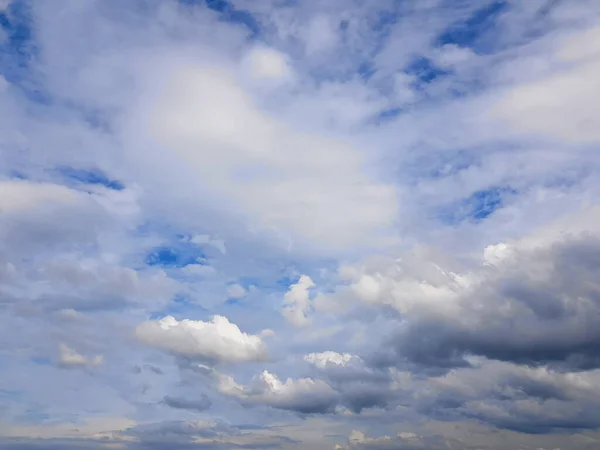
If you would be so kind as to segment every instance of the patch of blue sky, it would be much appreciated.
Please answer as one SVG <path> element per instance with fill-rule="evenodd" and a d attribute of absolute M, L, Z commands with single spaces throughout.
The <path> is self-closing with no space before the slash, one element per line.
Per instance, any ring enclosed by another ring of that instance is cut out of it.
<path fill-rule="evenodd" d="M 403 108 L 397 107 L 393 107 L 395 108 L 389 108 L 382 111 L 378 114 L 375 120 L 376 123 L 382 123 L 395 118 L 399 116 L 403 111 Z"/>
<path fill-rule="evenodd" d="M 21 398 L 23 396 L 23 392 L 14 390 L 8 390 L 0 389 L 0 398 L 13 400 Z"/>
<path fill-rule="evenodd" d="M 377 12 L 377 18 L 375 22 L 372 26 L 373 31 L 382 33 L 385 35 L 390 31 L 393 25 L 397 23 L 398 17 L 398 13 L 395 11 L 386 10 L 382 10 Z"/>
<path fill-rule="evenodd" d="M 417 81 L 415 82 L 414 86 L 418 88 L 421 85 L 433 82 L 435 80 L 450 74 L 450 72 L 437 67 L 430 59 L 422 56 L 415 57 L 405 68 L 404 71 L 409 75 L 414 75 Z"/>
<path fill-rule="evenodd" d="M 52 365 L 52 363 L 50 359 L 43 357 L 32 357 L 31 360 L 31 362 L 37 365 L 41 365 L 46 366 Z"/>
<path fill-rule="evenodd" d="M 125 188 L 124 184 L 117 180 L 109 178 L 104 172 L 98 169 L 79 169 L 72 167 L 61 167 L 57 169 L 58 173 L 69 182 L 77 184 L 100 185 L 113 190 L 122 190 Z"/>
<path fill-rule="evenodd" d="M 391 121 L 399 116 L 408 110 L 408 108 L 394 107 L 384 109 L 373 115 L 367 119 L 366 124 L 371 125 L 379 126 Z"/>
<path fill-rule="evenodd" d="M 153 248 L 146 257 L 146 264 L 149 266 L 154 266 L 166 268 L 182 268 L 192 264 L 207 265 L 205 254 L 198 245 L 179 242 L 173 246 L 162 246 Z"/>
<path fill-rule="evenodd" d="M 261 32 L 261 29 L 258 21 L 250 12 L 236 8 L 231 2 L 224 0 L 179 0 L 180 3 L 187 5 L 195 5 L 204 4 L 210 9 L 218 13 L 219 17 L 222 21 L 234 23 L 243 25 L 250 31 L 251 37 L 255 38 L 259 36 Z"/>
<path fill-rule="evenodd" d="M 182 295 L 177 295 L 169 305 L 162 309 L 150 313 L 150 320 L 158 320 L 170 315 L 171 316 L 178 320 L 188 319 L 195 320 L 204 320 L 202 321 L 210 320 L 214 314 L 207 309 L 196 303 L 191 302 L 188 298 Z"/>
<path fill-rule="evenodd" d="M 26 180 L 27 178 L 28 177 L 24 174 L 22 172 L 13 170 L 13 171 L 10 172 L 8 176 L 12 179 L 15 180 Z"/>
<path fill-rule="evenodd" d="M 136 237 L 144 239 L 148 242 L 154 242 L 153 247 L 148 249 L 139 261 L 148 266 L 160 267 L 168 269 L 179 269 L 191 264 L 208 265 L 211 258 L 221 256 L 221 252 L 209 243 L 197 243 L 192 240 L 193 234 L 182 232 L 161 221 L 149 221 L 139 225 L 136 229 L 134 233 Z"/>
<path fill-rule="evenodd" d="M 23 1 L 16 0 L 10 3 L 4 11 L 0 12 L 0 27 L 5 35 L 5 39 L 2 46 L 1 59 L 4 75 L 10 82 L 14 75 L 18 75 L 17 70 L 28 67 L 30 61 L 37 51 L 33 39 L 31 25 L 31 18 L 27 4 Z"/>
<path fill-rule="evenodd" d="M 456 225 L 465 221 L 476 223 L 480 222 L 488 218 L 496 211 L 504 206 L 508 198 L 515 195 L 518 192 L 509 187 L 503 187 L 476 191 L 468 197 L 460 201 L 443 208 L 439 213 L 438 217 L 445 223 L 451 225 Z"/>
<path fill-rule="evenodd" d="M 248 303 L 242 298 L 229 298 L 225 303 L 226 306 L 236 306 L 234 307 L 242 306 Z"/>
<path fill-rule="evenodd" d="M 376 71 L 373 62 L 369 61 L 364 61 L 359 64 L 357 69 L 357 73 L 361 78 L 365 80 L 369 80 L 375 73 Z"/>
<path fill-rule="evenodd" d="M 172 303 L 159 313 L 164 317 L 166 315 L 171 315 L 177 318 L 184 318 L 191 314 L 195 320 L 209 316 L 209 311 L 205 308 L 197 304 L 192 302 L 186 297 L 182 295 L 179 295 L 174 298 Z"/>
<path fill-rule="evenodd" d="M 51 100 L 49 95 L 45 92 L 40 83 L 36 82 L 36 78 L 31 67 L 31 62 L 36 58 L 38 51 L 32 29 L 32 20 L 30 8 L 28 2 L 23 0 L 13 0 L 4 11 L 0 12 L 0 32 L 4 38 L 0 42 L 0 74 L 14 86 L 18 87 L 28 99 L 37 103 L 48 104 Z"/>
<path fill-rule="evenodd" d="M 476 11 L 469 17 L 453 24 L 441 33 L 435 40 L 435 45 L 442 46 L 448 44 L 453 44 L 462 47 L 468 47 L 479 53 L 488 53 L 493 51 L 495 47 L 494 33 L 497 32 L 497 20 L 500 15 L 509 8 L 509 3 L 504 0 L 497 0 L 489 3 Z"/>
<path fill-rule="evenodd" d="M 48 414 L 40 412 L 38 409 L 28 409 L 24 414 L 17 416 L 17 419 L 27 423 L 33 424 L 38 423 L 45 422 L 53 418 Z"/>

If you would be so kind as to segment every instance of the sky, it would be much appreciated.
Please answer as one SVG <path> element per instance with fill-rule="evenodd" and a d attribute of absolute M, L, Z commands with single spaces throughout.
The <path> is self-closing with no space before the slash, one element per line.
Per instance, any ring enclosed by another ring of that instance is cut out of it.
<path fill-rule="evenodd" d="M 334 450 L 588 450 L 600 448 L 600 122 L 600 1 L 582 0 L 0 0 L 0 449 L 13 450 L 327 449 Z"/>

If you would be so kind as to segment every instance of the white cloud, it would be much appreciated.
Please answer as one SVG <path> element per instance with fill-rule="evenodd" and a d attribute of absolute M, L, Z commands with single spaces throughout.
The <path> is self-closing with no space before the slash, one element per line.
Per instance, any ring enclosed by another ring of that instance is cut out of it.
<path fill-rule="evenodd" d="M 174 354 L 220 362 L 239 362 L 262 361 L 267 359 L 267 349 L 260 337 L 242 332 L 237 325 L 230 322 L 226 317 L 216 316 L 209 322 L 197 321 L 186 319 L 178 321 L 171 315 L 159 320 L 146 322 L 139 325 L 135 331 L 137 338 L 149 345 Z"/>
<path fill-rule="evenodd" d="M 211 266 L 200 264 L 189 264 L 181 269 L 183 273 L 190 276 L 211 277 L 216 276 L 217 272 L 215 268 Z"/>
<path fill-rule="evenodd" d="M 434 53 L 434 59 L 442 68 L 454 68 L 454 67 L 467 62 L 476 57 L 475 53 L 471 49 L 462 47 L 452 44 L 446 44 Z"/>
<path fill-rule="evenodd" d="M 598 28 L 592 28 L 569 38 L 566 43 L 550 56 L 565 66 L 544 77 L 528 83 L 517 85 L 502 96 L 492 110 L 492 115 L 506 120 L 515 128 L 522 131 L 539 135 L 545 138 L 555 138 L 574 143 L 592 143 L 600 140 L 600 114 L 596 107 L 600 100 L 600 86 L 596 81 L 600 76 L 600 54 L 597 43 Z"/>
<path fill-rule="evenodd" d="M 244 66 L 254 78 L 275 81 L 284 81 L 292 76 L 292 71 L 286 56 L 277 50 L 265 47 L 253 47 L 246 56 Z"/>
<path fill-rule="evenodd" d="M 34 183 L 26 181 L 11 181 L 0 181 L 0 211 L 4 213 L 9 213 L 15 211 L 21 211 L 41 206 L 68 205 L 72 206 L 83 200 L 83 196 L 78 192 L 70 189 L 66 187 L 47 183 Z"/>
<path fill-rule="evenodd" d="M 457 309 L 458 296 L 469 283 L 470 274 L 458 274 L 446 269 L 416 252 L 397 259 L 380 259 L 374 263 L 341 266 L 338 277 L 346 282 L 339 286 L 334 293 L 320 294 L 315 297 L 315 307 L 317 311 L 330 312 L 352 309 L 355 300 L 372 305 L 389 305 L 402 314 L 421 313 L 432 311 L 443 314 L 453 314 Z"/>
<path fill-rule="evenodd" d="M 152 108 L 149 126 L 159 143 L 172 149 L 201 174 L 202 184 L 216 195 L 218 200 L 232 205 L 251 221 L 252 227 L 271 230 L 300 243 L 307 243 L 311 249 L 342 251 L 353 245 L 373 246 L 387 242 L 386 231 L 396 218 L 396 193 L 392 186 L 371 181 L 364 173 L 365 154 L 343 142 L 326 136 L 297 130 L 256 107 L 251 96 L 241 88 L 232 75 L 224 70 L 199 66 L 186 66 L 175 70 L 165 87 L 161 100 Z"/>
<path fill-rule="evenodd" d="M 360 361 L 360 359 L 355 355 L 347 353 L 339 353 L 331 351 L 326 351 L 321 353 L 311 353 L 304 356 L 304 360 L 309 363 L 312 364 L 321 369 L 326 369 L 329 365 L 334 366 L 345 366 L 349 364 L 352 360 Z"/>
<path fill-rule="evenodd" d="M 384 443 L 388 443 L 392 441 L 392 437 L 388 436 L 384 436 L 375 438 L 366 437 L 365 433 L 357 430 L 353 430 L 349 436 L 348 441 L 350 445 L 375 444 L 375 445 Z"/>
<path fill-rule="evenodd" d="M 400 432 L 394 437 L 386 435 L 377 437 L 368 437 L 364 432 L 357 430 L 352 430 L 348 438 L 348 448 L 352 449 L 359 448 L 406 448 L 403 446 L 408 445 L 408 448 L 426 448 L 421 445 L 421 437 L 414 433 L 408 432 Z M 336 445 L 336 449 L 343 449 L 343 446 Z M 413 447 L 413 445 L 417 445 L 417 447 Z"/>
<path fill-rule="evenodd" d="M 100 355 L 95 356 L 93 359 L 89 359 L 78 353 L 64 344 L 61 344 L 59 348 L 60 352 L 59 364 L 62 366 L 67 367 L 95 366 L 101 364 L 104 358 Z"/>
<path fill-rule="evenodd" d="M 316 286 L 309 276 L 302 275 L 296 284 L 291 285 L 288 291 L 284 296 L 284 303 L 282 313 L 285 318 L 293 325 L 297 327 L 303 327 L 311 324 L 311 320 L 308 316 L 312 308 L 312 302 L 310 299 L 309 289 Z"/>
<path fill-rule="evenodd" d="M 232 284 L 234 285 L 229 286 L 227 291 L 227 295 L 229 299 L 240 299 L 246 296 L 247 295 L 247 291 L 241 285 L 237 284 Z"/>
<path fill-rule="evenodd" d="M 319 15 L 311 19 L 306 29 L 305 35 L 306 51 L 309 55 L 317 53 L 326 53 L 332 50 L 338 42 L 338 36 L 336 32 L 336 26 L 338 23 L 333 18 L 323 15 Z"/>
<path fill-rule="evenodd" d="M 226 254 L 226 248 L 225 241 L 221 239 L 212 238 L 208 235 L 194 235 L 190 240 L 190 242 L 201 245 L 204 244 L 210 245 L 219 250 L 222 254 Z"/>

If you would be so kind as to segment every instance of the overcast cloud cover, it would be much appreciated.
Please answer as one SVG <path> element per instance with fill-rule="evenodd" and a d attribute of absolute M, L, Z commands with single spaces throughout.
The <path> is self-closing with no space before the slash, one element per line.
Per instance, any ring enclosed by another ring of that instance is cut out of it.
<path fill-rule="evenodd" d="M 600 448 L 600 8 L 598 0 L 2 0 L 0 14 L 0 448 L 14 450 L 320 449 L 583 450 Z"/>

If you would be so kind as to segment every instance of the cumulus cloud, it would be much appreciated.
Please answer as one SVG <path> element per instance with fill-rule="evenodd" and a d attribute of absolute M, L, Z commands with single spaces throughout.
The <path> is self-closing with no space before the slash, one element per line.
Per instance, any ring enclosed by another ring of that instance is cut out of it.
<path fill-rule="evenodd" d="M 341 304 L 341 308 L 353 300 L 370 304 L 393 307 L 404 319 L 391 343 L 398 358 L 429 365 L 451 366 L 465 364 L 464 355 L 476 354 L 496 359 L 532 364 L 561 363 L 574 368 L 596 367 L 598 363 L 592 349 L 596 346 L 597 288 L 595 280 L 597 269 L 594 254 L 597 245 L 596 210 L 590 209 L 576 215 L 576 220 L 567 218 L 514 242 L 485 248 L 483 263 L 473 270 L 458 273 L 442 268 L 430 260 L 417 261 L 413 265 L 401 260 L 391 262 L 389 266 L 357 267 L 344 268 L 341 275 L 351 279 L 348 285 L 339 288 L 337 292 L 320 298 L 321 305 Z"/>
<path fill-rule="evenodd" d="M 324 369 L 329 366 L 340 366 L 344 367 L 348 365 L 351 361 L 360 359 L 356 356 L 348 353 L 343 353 L 343 354 L 331 351 L 327 351 L 320 353 L 311 353 L 304 356 L 305 361 L 310 363 L 321 369 Z"/>
<path fill-rule="evenodd" d="M 232 377 L 211 371 L 211 376 L 216 380 L 218 389 L 221 393 L 238 398 L 242 401 L 267 405 L 276 408 L 309 414 L 333 412 L 338 395 L 327 383 L 319 379 L 305 378 L 280 380 L 276 375 L 264 370 L 261 374 L 255 377 L 250 385 L 246 386 L 236 383 Z"/>
<path fill-rule="evenodd" d="M 283 316 L 292 324 L 297 327 L 302 327 L 310 324 L 311 320 L 308 316 L 312 308 L 312 303 L 310 296 L 309 289 L 316 286 L 309 276 L 302 275 L 296 284 L 291 285 L 288 291 L 284 296 L 284 304 L 282 312 Z"/>
<path fill-rule="evenodd" d="M 159 320 L 145 322 L 137 326 L 135 333 L 138 339 L 150 346 L 177 355 L 217 362 L 240 362 L 265 361 L 268 357 L 267 348 L 259 336 L 242 332 L 237 325 L 230 322 L 226 317 L 216 316 L 209 322 L 198 321 L 186 319 L 178 322 L 173 316 L 167 316 Z"/>

